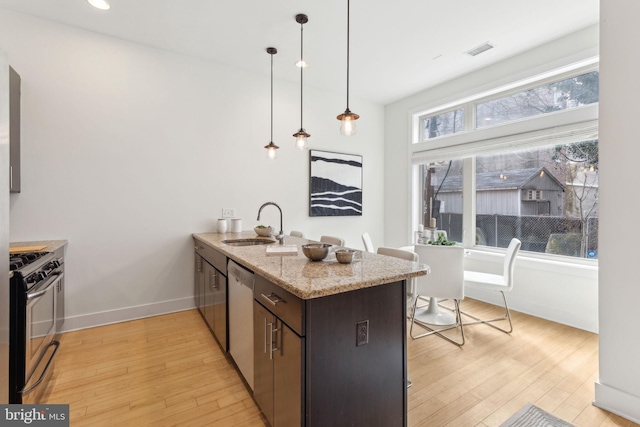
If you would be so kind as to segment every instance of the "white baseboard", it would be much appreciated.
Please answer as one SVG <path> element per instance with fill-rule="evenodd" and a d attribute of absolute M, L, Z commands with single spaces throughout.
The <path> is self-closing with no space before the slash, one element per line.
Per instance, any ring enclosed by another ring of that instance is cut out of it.
<path fill-rule="evenodd" d="M 593 403 L 595 406 L 613 413 L 640 425 L 640 398 L 598 382 L 595 382 L 595 399 Z"/>
<path fill-rule="evenodd" d="M 193 296 L 185 298 L 119 309 L 76 316 L 66 317 L 61 332 L 66 332 L 133 320 L 148 317 L 191 309 L 195 307 Z"/>

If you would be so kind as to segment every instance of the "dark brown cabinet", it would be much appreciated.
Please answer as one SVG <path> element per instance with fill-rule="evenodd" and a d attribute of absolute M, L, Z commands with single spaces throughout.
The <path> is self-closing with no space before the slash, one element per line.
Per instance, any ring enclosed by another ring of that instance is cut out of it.
<path fill-rule="evenodd" d="M 302 426 L 303 405 L 302 356 L 304 339 L 296 334 L 280 319 L 260 304 L 254 300 L 254 398 L 272 427 Z"/>
<path fill-rule="evenodd" d="M 382 427 L 407 425 L 406 360 L 406 314 L 405 282 L 398 282 L 307 300 L 303 300 L 256 274 L 254 285 L 254 398 L 272 427 L 309 426 L 356 426 Z"/>
<path fill-rule="evenodd" d="M 10 67 L 10 88 L 9 92 L 10 102 L 10 111 L 9 109 L 10 121 L 9 129 L 10 137 L 10 192 L 21 192 L 21 173 L 20 144 L 21 136 L 20 132 L 21 114 L 21 79 L 19 75 L 14 69 Z"/>
<path fill-rule="evenodd" d="M 205 289 L 204 291 L 205 283 L 204 260 L 202 256 L 196 253 L 195 256 L 194 283 L 194 302 L 195 306 L 203 317 L 203 319 L 205 315 L 204 310 L 204 297 Z"/>
<path fill-rule="evenodd" d="M 227 296 L 226 257 L 208 246 L 200 245 L 196 241 L 196 246 L 194 274 L 194 302 L 217 341 L 224 351 L 228 352 L 227 315 Z"/>
<path fill-rule="evenodd" d="M 205 319 L 217 340 L 224 351 L 228 351 L 227 338 L 227 279 L 221 272 L 205 261 L 204 264 L 205 287 L 204 296 L 204 303 Z"/>

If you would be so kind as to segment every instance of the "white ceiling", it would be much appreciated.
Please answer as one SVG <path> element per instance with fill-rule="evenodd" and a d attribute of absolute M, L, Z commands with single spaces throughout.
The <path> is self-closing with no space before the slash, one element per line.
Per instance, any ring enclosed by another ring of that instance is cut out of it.
<path fill-rule="evenodd" d="M 597 23 L 599 19 L 599 0 L 351 0 L 350 96 L 352 100 L 360 99 L 384 105 L 411 94 Z M 306 13 L 310 20 L 304 27 L 304 57 L 311 64 L 304 72 L 305 85 L 327 91 L 346 93 L 346 0 L 246 0 L 242 1 L 204 0 L 109 0 L 111 8 L 108 12 L 95 9 L 84 0 L 0 0 L 1 7 L 139 43 L 269 75 L 270 59 L 264 48 L 272 46 L 279 50 L 274 57 L 274 77 L 299 83 L 300 73 L 294 64 L 300 53 L 300 25 L 295 20 L 295 14 Z M 496 47 L 474 58 L 463 53 L 486 42 L 493 43 Z"/>

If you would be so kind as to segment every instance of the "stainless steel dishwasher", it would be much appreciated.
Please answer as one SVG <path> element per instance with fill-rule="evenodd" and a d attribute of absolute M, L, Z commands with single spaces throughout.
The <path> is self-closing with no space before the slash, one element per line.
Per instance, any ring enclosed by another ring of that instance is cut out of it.
<path fill-rule="evenodd" d="M 253 306 L 254 274 L 233 261 L 229 259 L 227 268 L 228 276 L 229 346 L 229 352 L 251 389 L 254 390 L 254 362 L 253 339 Z"/>

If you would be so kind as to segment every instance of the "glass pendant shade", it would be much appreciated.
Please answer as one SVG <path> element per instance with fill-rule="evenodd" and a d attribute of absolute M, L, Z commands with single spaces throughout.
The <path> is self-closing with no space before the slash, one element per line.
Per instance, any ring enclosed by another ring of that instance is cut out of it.
<path fill-rule="evenodd" d="M 356 126 L 356 121 L 360 116 L 351 112 L 347 109 L 343 114 L 337 116 L 337 119 L 341 121 L 340 134 L 346 136 L 350 136 L 355 135 L 357 131 Z"/>
<path fill-rule="evenodd" d="M 267 151 L 267 158 L 271 160 L 273 160 L 277 158 L 277 150 L 280 148 L 272 142 L 269 143 L 269 144 L 264 147 Z"/>
<path fill-rule="evenodd" d="M 296 148 L 300 150 L 304 150 L 308 148 L 307 143 L 308 145 L 308 140 L 306 139 L 310 137 L 310 134 L 306 133 L 304 129 L 301 128 L 297 133 L 293 134 L 293 135 L 296 139 L 295 144 Z"/>

